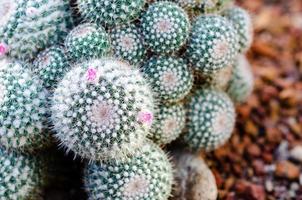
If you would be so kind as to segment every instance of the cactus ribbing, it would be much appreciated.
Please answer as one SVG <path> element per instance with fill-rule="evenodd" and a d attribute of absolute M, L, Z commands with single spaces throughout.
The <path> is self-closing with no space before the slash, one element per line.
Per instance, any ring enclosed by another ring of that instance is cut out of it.
<path fill-rule="evenodd" d="M 152 123 L 153 117 L 153 103 L 151 91 L 138 71 L 134 70 L 132 66 L 117 60 L 111 59 L 101 59 L 99 60 L 92 60 L 74 67 L 63 79 L 55 91 L 52 106 L 52 117 L 57 134 L 56 135 L 65 146 L 81 156 L 90 159 L 97 160 L 118 159 L 131 154 L 142 145 L 144 138 Z"/>
<path fill-rule="evenodd" d="M 86 171 L 85 182 L 86 189 L 91 199 L 97 199 L 116 200 L 120 199 L 127 200 L 132 200 L 136 199 L 143 200 L 167 200 L 170 194 L 172 185 L 172 168 L 167 157 L 163 151 L 153 144 L 145 144 L 141 149 L 136 151 L 134 155 L 130 158 L 126 158 L 118 162 L 98 163 L 93 164 L 87 167 Z"/>
<path fill-rule="evenodd" d="M 212 150 L 216 148 L 225 143 L 228 138 L 230 137 L 234 127 L 235 121 L 235 111 L 234 106 L 230 98 L 223 92 L 207 89 L 196 90 L 195 94 L 190 97 L 187 107 L 188 108 L 187 117 L 187 132 L 184 134 L 183 139 L 185 143 L 190 149 L 195 150 L 203 149 L 206 150 Z"/>
<path fill-rule="evenodd" d="M 189 35 L 190 24 L 189 19 L 185 11 L 173 2 L 157 2 L 152 4 L 144 14 L 141 20 L 142 31 L 145 38 L 146 44 L 153 52 L 157 53 L 161 53 L 165 54 L 177 51 L 185 42 Z"/>
<path fill-rule="evenodd" d="M 129 63 L 134 65 L 138 64 L 142 62 L 146 56 L 146 48 L 144 44 L 144 40 L 141 33 L 140 29 L 135 26 L 136 25 L 131 24 L 129 25 L 125 25 L 114 28 L 111 32 L 112 47 L 114 51 L 114 55 L 118 58 L 124 59 L 124 60 L 129 62 Z"/>
<path fill-rule="evenodd" d="M 239 7 L 235 6 L 228 9 L 223 12 L 223 15 L 231 21 L 236 29 L 239 35 L 240 52 L 243 53 L 247 51 L 250 47 L 252 43 L 253 39 L 253 28 L 252 21 L 251 17 L 247 11 Z"/>
<path fill-rule="evenodd" d="M 156 144 L 163 145 L 167 144 L 178 138 L 182 132 L 185 126 L 186 116 L 186 111 L 182 103 L 178 103 L 180 104 L 165 105 L 161 105 L 156 109 L 155 110 L 155 115 L 156 117 L 150 131 L 150 135 L 149 138 L 153 140 Z"/>
<path fill-rule="evenodd" d="M 253 74 L 251 68 L 251 67 L 248 61 L 244 55 L 240 55 L 234 67 L 233 73 L 228 87 L 227 92 L 228 94 L 235 103 L 240 103 L 246 101 L 247 99 L 251 94 L 253 90 L 254 82 Z"/>
<path fill-rule="evenodd" d="M 5 59 L 0 60 L 0 104 L 0 143 L 7 148 L 15 148 L 24 151 L 32 151 L 45 147 L 49 141 L 50 134 L 45 131 L 47 119 L 46 113 L 47 103 L 47 93 L 45 89 L 43 89 L 41 82 L 26 69 L 24 69 L 26 64 L 11 60 L 5 58 Z"/>
<path fill-rule="evenodd" d="M 137 18 L 143 9 L 146 0 L 77 0 L 79 10 L 82 15 L 86 21 L 91 21 L 107 26 L 111 26 L 119 24 L 124 24 L 129 22 Z"/>
<path fill-rule="evenodd" d="M 86 23 L 87 24 L 82 24 L 74 28 L 68 35 L 65 41 L 65 45 L 67 53 L 69 57 L 72 61 L 88 60 L 94 58 L 100 58 L 105 55 L 107 55 L 110 50 L 110 42 L 109 37 L 104 28 L 101 27 L 94 24 Z"/>
<path fill-rule="evenodd" d="M 172 102 L 176 102 L 184 98 L 190 91 L 192 87 L 193 83 L 193 76 L 191 71 L 184 60 L 181 58 L 172 57 L 164 56 L 158 57 L 153 57 L 144 64 L 143 69 L 145 75 L 147 79 L 150 83 L 154 92 L 154 95 L 159 99 L 163 101 Z"/>
<path fill-rule="evenodd" d="M 38 51 L 43 49 L 62 40 L 71 26 L 71 17 L 67 0 L 1 0 L 0 5 L 0 49 L 4 49 L 4 51 L 0 51 L 0 56 L 7 53 L 16 58 L 30 60 L 34 58 Z"/>
<path fill-rule="evenodd" d="M 58 46 L 54 46 L 47 49 L 40 53 L 34 61 L 33 64 L 33 72 L 38 75 L 43 82 L 44 87 L 54 89 L 59 79 L 60 81 L 69 69 L 70 67 L 67 56 L 66 57 L 65 52 L 62 47 Z"/>
<path fill-rule="evenodd" d="M 233 64 L 238 54 L 239 45 L 238 40 L 238 35 L 236 31 L 231 22 L 229 22 L 226 18 L 216 15 L 207 15 L 198 17 L 193 25 L 191 36 L 190 40 L 188 44 L 187 53 L 188 59 L 194 68 L 199 71 L 203 73 L 212 73 L 218 70 Z"/>
<path fill-rule="evenodd" d="M 7 152 L 0 148 L 0 199 L 15 200 L 25 199 L 36 200 L 41 199 L 40 195 L 43 188 L 47 181 L 47 173 L 45 173 L 45 164 L 40 157 L 24 155 L 12 152 Z"/>

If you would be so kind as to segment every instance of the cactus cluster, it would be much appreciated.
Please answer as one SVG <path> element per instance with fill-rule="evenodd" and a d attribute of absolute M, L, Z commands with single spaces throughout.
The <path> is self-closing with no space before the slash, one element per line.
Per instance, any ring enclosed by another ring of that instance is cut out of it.
<path fill-rule="evenodd" d="M 230 4 L 231 0 L 173 0 L 169 1 L 139 0 L 75 0 L 75 8 L 70 7 L 68 0 L 2 0 L 0 4 L 0 181 L 0 199 L 36 199 L 47 172 L 44 172 L 44 164 L 38 164 L 38 152 L 52 145 L 54 140 L 65 150 L 86 161 L 84 180 L 85 188 L 90 199 L 125 200 L 167 200 L 171 194 L 173 179 L 172 165 L 162 146 L 166 150 L 174 146 L 173 140 L 192 151 L 205 150 L 213 150 L 226 142 L 233 130 L 236 118 L 234 103 L 245 101 L 252 91 L 253 79 L 249 65 L 243 54 L 250 47 L 252 39 L 252 30 L 250 17 L 246 11 Z M 75 9 L 83 20 L 78 24 L 73 24 L 71 9 Z"/>

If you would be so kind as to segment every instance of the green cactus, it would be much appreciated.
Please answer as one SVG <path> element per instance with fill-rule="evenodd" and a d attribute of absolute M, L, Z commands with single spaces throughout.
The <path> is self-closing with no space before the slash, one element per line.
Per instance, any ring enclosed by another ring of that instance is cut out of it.
<path fill-rule="evenodd" d="M 150 83 L 154 92 L 154 95 L 159 99 L 163 101 L 170 102 L 176 102 L 183 99 L 190 91 L 192 87 L 193 83 L 193 76 L 191 71 L 184 60 L 180 58 L 174 57 L 163 56 L 157 57 L 154 56 L 145 63 L 143 67 L 143 71 L 147 79 Z"/>
<path fill-rule="evenodd" d="M 232 75 L 231 80 L 227 89 L 228 94 L 235 103 L 241 103 L 247 100 L 247 99 L 251 94 L 253 90 L 254 82 L 254 80 L 252 70 L 250 65 L 248 61 L 244 55 L 240 55 L 235 65 L 234 66 L 233 74 Z"/>
<path fill-rule="evenodd" d="M 175 2 L 185 9 L 189 11 L 193 9 L 196 11 L 198 11 L 199 14 L 209 13 L 218 12 L 222 10 L 233 2 L 233 0 L 174 0 Z"/>
<path fill-rule="evenodd" d="M 105 29 L 100 26 L 94 24 L 86 23 L 87 24 L 82 24 L 74 28 L 68 35 L 65 41 L 65 45 L 67 53 L 69 57 L 72 61 L 88 60 L 94 58 L 100 58 L 109 53 L 110 49 L 110 42 L 109 35 L 106 33 Z"/>
<path fill-rule="evenodd" d="M 137 65 L 143 62 L 143 61 L 146 56 L 146 49 L 144 45 L 144 40 L 142 36 L 141 32 L 135 25 L 131 24 L 129 25 L 124 25 L 117 27 L 112 30 L 111 29 L 111 33 L 112 49 L 113 47 L 115 57 L 123 59 L 131 64 L 136 65 Z"/>
<path fill-rule="evenodd" d="M 184 134 L 183 139 L 184 142 L 190 149 L 195 150 L 203 149 L 206 150 L 212 150 L 216 148 L 225 143 L 228 138 L 230 137 L 234 127 L 235 121 L 235 111 L 234 106 L 230 98 L 223 92 L 218 91 L 210 89 L 202 89 L 196 91 L 189 99 L 187 106 L 187 132 Z"/>
<path fill-rule="evenodd" d="M 252 43 L 253 39 L 253 26 L 251 17 L 247 11 L 237 6 L 235 6 L 228 9 L 223 12 L 223 15 L 231 21 L 236 29 L 239 35 L 239 39 L 240 51 L 242 53 L 246 52 L 250 47 Z"/>
<path fill-rule="evenodd" d="M 50 134 L 46 131 L 47 119 L 46 113 L 47 103 L 47 92 L 43 88 L 40 80 L 39 80 L 25 68 L 27 65 L 16 61 L 5 58 L 0 60 L 0 137 L 0 144 L 7 148 L 12 148 L 24 151 L 34 151 L 38 149 L 44 148 L 50 144 Z"/>
<path fill-rule="evenodd" d="M 145 0 L 77 0 L 79 10 L 85 20 L 92 21 L 105 26 L 114 26 L 120 24 L 124 24 L 134 20 L 139 17 L 139 15 L 143 9 L 145 4 Z"/>
<path fill-rule="evenodd" d="M 189 35 L 190 25 L 189 19 L 185 11 L 176 4 L 172 2 L 157 2 L 150 5 L 150 6 L 141 19 L 141 24 L 144 37 L 147 45 L 153 52 L 167 54 L 179 50 L 186 41 Z"/>
<path fill-rule="evenodd" d="M 169 143 L 178 138 L 182 132 L 185 126 L 186 118 L 186 111 L 183 104 L 181 103 L 177 103 L 179 104 L 165 105 L 159 105 L 155 110 L 155 116 L 156 116 L 153 124 L 151 128 L 149 138 L 157 144 L 160 145 L 164 145 Z"/>
<path fill-rule="evenodd" d="M 193 25 L 191 36 L 186 52 L 188 59 L 194 68 L 202 73 L 212 73 L 221 69 L 229 66 L 233 64 L 238 54 L 239 45 L 237 32 L 231 23 L 226 18 L 216 15 L 205 15 L 197 18 Z"/>
<path fill-rule="evenodd" d="M 38 75 L 43 82 L 44 87 L 52 89 L 56 87 L 58 81 L 61 80 L 66 73 L 70 68 L 69 62 L 67 57 L 63 48 L 59 46 L 54 46 L 49 48 L 38 54 L 37 58 L 34 60 L 33 65 L 33 72 Z"/>
<path fill-rule="evenodd" d="M 50 45 L 55 44 L 60 41 L 65 37 L 67 32 L 72 25 L 71 16 L 69 8 L 69 2 L 66 0 L 1 0 L 0 5 L 0 57 L 8 53 L 12 56 L 21 59 L 29 60 L 33 59 L 40 50 L 44 49 Z"/>
<path fill-rule="evenodd" d="M 91 199 L 98 199 L 117 200 L 121 199 L 126 200 L 131 200 L 135 199 L 144 200 L 167 200 L 170 194 L 172 185 L 172 167 L 165 153 L 158 147 L 156 145 L 147 143 L 130 158 L 126 158 L 120 161 L 114 161 L 106 163 L 96 163 L 87 167 L 85 175 L 85 184 L 86 190 Z"/>
<path fill-rule="evenodd" d="M 0 199 L 15 200 L 36 200 L 41 199 L 41 192 L 43 188 L 47 182 L 47 176 L 45 163 L 41 157 L 25 155 L 13 152 L 9 152 L 4 150 L 0 148 Z"/>
<path fill-rule="evenodd" d="M 83 157 L 94 160 L 99 160 L 118 159 L 130 155 L 143 144 L 144 138 L 152 123 L 153 117 L 153 104 L 152 94 L 148 86 L 145 82 L 140 73 L 131 66 L 118 60 L 110 59 L 97 59 L 74 66 L 72 70 L 68 72 L 55 91 L 52 103 L 52 119 L 54 127 L 57 132 L 56 136 L 67 149 L 72 150 L 77 154 Z"/>

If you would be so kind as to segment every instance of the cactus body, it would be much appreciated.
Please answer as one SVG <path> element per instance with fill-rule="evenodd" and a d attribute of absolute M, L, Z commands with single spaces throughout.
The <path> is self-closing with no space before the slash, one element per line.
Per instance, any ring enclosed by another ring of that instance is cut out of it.
<path fill-rule="evenodd" d="M 96 160 L 119 159 L 128 156 L 141 146 L 147 131 L 151 126 L 153 118 L 153 102 L 150 90 L 139 72 L 135 70 L 129 65 L 120 61 L 112 59 L 100 59 L 82 63 L 76 66 L 69 72 L 68 72 L 55 91 L 52 106 L 52 117 L 57 133 L 57 137 L 67 149 L 73 150 L 76 154 L 89 159 Z"/>
<path fill-rule="evenodd" d="M 66 0 L 2 0 L 0 3 L 0 47 L 7 47 L 5 53 L 9 53 L 10 55 L 19 59 L 32 60 L 38 51 L 58 42 L 64 38 L 72 24 L 68 1 Z"/>
<path fill-rule="evenodd" d="M 87 21 L 91 21 L 107 26 L 112 26 L 120 24 L 124 24 L 129 22 L 137 18 L 142 10 L 145 4 L 145 0 L 77 0 L 78 4 L 79 10 L 82 15 Z"/>
<path fill-rule="evenodd" d="M 235 103 L 240 103 L 246 101 L 249 96 L 250 96 L 253 90 L 254 82 L 253 74 L 249 63 L 245 56 L 241 55 L 242 56 L 239 56 L 237 61 L 235 65 L 234 66 L 233 74 L 232 75 L 231 80 L 227 89 L 228 94 Z"/>
<path fill-rule="evenodd" d="M 163 145 L 167 144 L 178 138 L 182 132 L 185 126 L 186 118 L 186 112 L 184 107 L 182 103 L 178 103 L 180 104 L 166 105 L 161 105 L 156 109 L 155 114 L 156 117 L 153 124 L 151 129 L 149 138 L 153 140 L 156 144 Z"/>
<path fill-rule="evenodd" d="M 239 7 L 235 6 L 233 7 L 228 9 L 223 12 L 223 15 L 230 20 L 233 24 L 239 35 L 240 52 L 243 53 L 247 51 L 250 47 L 252 43 L 253 39 L 253 28 L 252 21 L 251 17 L 247 11 Z"/>
<path fill-rule="evenodd" d="M 25 155 L 9 152 L 7 152 L 0 148 L 0 199 L 18 200 L 22 199 L 27 200 L 36 200 L 40 199 L 40 194 L 43 187 L 46 183 L 47 179 L 47 174 L 45 173 L 43 159 Z"/>
<path fill-rule="evenodd" d="M 208 150 L 212 150 L 218 147 L 224 143 L 230 137 L 234 127 L 235 121 L 235 111 L 234 106 L 232 102 L 228 96 L 223 92 L 207 89 L 202 89 L 195 92 L 195 94 L 191 97 L 187 106 L 188 111 L 187 112 L 187 133 L 183 137 L 185 144 L 193 150 L 197 150 L 201 149 Z"/>
<path fill-rule="evenodd" d="M 157 2 L 152 4 L 149 8 L 144 14 L 141 20 L 142 31 L 145 38 L 146 44 L 153 52 L 158 53 L 163 53 L 165 54 L 177 51 L 185 42 L 189 34 L 190 24 L 188 16 L 184 10 L 174 3 L 170 2 Z"/>
<path fill-rule="evenodd" d="M 217 12 L 223 9 L 233 1 L 231 0 L 175 0 L 176 3 L 187 10 L 189 10 L 193 9 L 197 11 L 201 14 L 206 13 L 210 13 Z"/>
<path fill-rule="evenodd" d="M 82 24 L 74 28 L 68 35 L 65 41 L 65 45 L 69 58 L 73 61 L 88 60 L 94 58 L 100 58 L 107 54 L 110 50 L 110 42 L 109 37 L 104 28 L 101 27 L 94 24 L 86 23 L 87 24 Z"/>
<path fill-rule="evenodd" d="M 67 57 L 62 47 L 56 46 L 54 46 L 49 48 L 38 54 L 37 58 L 34 60 L 33 65 L 33 72 L 38 75 L 43 82 L 44 87 L 49 88 L 55 88 L 56 85 L 59 80 L 61 80 L 66 73 L 70 68 L 69 62 Z"/>
<path fill-rule="evenodd" d="M 16 61 L 6 59 L 2 59 L 0 62 L 0 96 L 1 94 L 0 103 L 0 143 L 7 148 L 15 148 L 24 151 L 33 151 L 37 149 L 44 148 L 49 142 L 50 135 L 45 131 L 47 119 L 46 115 L 47 101 L 47 93 L 45 89 L 43 89 L 41 82 L 26 69 L 24 69 L 25 65 Z"/>
<path fill-rule="evenodd" d="M 167 200 L 170 194 L 172 183 L 172 168 L 165 153 L 154 144 L 145 144 L 140 150 L 136 151 L 133 157 L 125 159 L 119 162 L 111 162 L 100 164 L 96 163 L 88 166 L 86 170 L 85 183 L 86 188 L 91 200 L 97 199 L 118 200 L 120 199 L 127 200 L 137 199 L 142 200 Z"/>
<path fill-rule="evenodd" d="M 112 48 L 113 48 L 115 57 L 120 58 L 134 65 L 136 65 L 142 62 L 146 56 L 146 49 L 144 45 L 144 40 L 141 34 L 141 32 L 135 25 L 131 24 L 129 25 L 125 25 L 114 28 L 111 32 Z"/>
<path fill-rule="evenodd" d="M 172 102 L 176 102 L 184 98 L 190 91 L 192 87 L 193 83 L 193 76 L 191 71 L 184 60 L 180 58 L 171 57 L 165 56 L 161 56 L 159 57 L 153 57 L 144 64 L 143 69 L 145 75 L 147 79 L 150 83 L 157 98 L 163 101 Z"/>
<path fill-rule="evenodd" d="M 208 15 L 204 16 L 201 16 L 197 18 L 193 26 L 190 40 L 188 44 L 187 53 L 188 58 L 193 67 L 197 70 L 203 73 L 212 73 L 218 70 L 233 64 L 238 54 L 239 43 L 238 42 L 238 36 L 236 31 L 232 24 L 226 18 L 216 15 Z"/>

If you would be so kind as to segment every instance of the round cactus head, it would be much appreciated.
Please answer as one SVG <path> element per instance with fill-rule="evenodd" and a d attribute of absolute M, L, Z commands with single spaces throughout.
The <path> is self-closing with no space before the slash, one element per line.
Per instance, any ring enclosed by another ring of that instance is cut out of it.
<path fill-rule="evenodd" d="M 38 75 L 43 82 L 44 87 L 49 88 L 55 88 L 56 85 L 58 81 L 62 79 L 65 74 L 70 68 L 70 67 L 67 56 L 66 56 L 64 51 L 62 47 L 56 46 L 54 46 L 47 49 L 40 53 L 34 61 L 33 64 L 33 72 Z"/>
<path fill-rule="evenodd" d="M 178 138 L 182 132 L 185 126 L 186 118 L 186 112 L 184 107 L 182 103 L 177 103 L 179 104 L 165 105 L 159 105 L 155 110 L 155 118 L 154 122 L 150 131 L 149 138 L 157 144 L 160 145 L 164 145 L 169 143 Z"/>
<path fill-rule="evenodd" d="M 157 2 L 150 5 L 149 9 L 145 12 L 141 20 L 142 31 L 146 41 L 146 44 L 153 52 L 166 54 L 177 51 L 185 42 L 189 34 L 190 24 L 189 19 L 185 11 L 173 2 Z"/>
<path fill-rule="evenodd" d="M 110 162 L 101 164 L 97 163 L 87 166 L 85 178 L 85 187 L 91 199 L 113 199 L 114 196 L 116 199 L 131 200 L 135 199 L 146 200 L 167 200 L 171 192 L 172 182 L 172 167 L 168 160 L 167 156 L 165 154 L 160 148 L 153 144 L 145 144 L 141 149 L 136 151 L 131 158 L 127 158 L 117 162 Z"/>
<path fill-rule="evenodd" d="M 101 27 L 94 24 L 86 23 L 87 24 L 82 24 L 76 27 L 70 32 L 65 41 L 65 46 L 69 57 L 72 61 L 87 60 L 94 58 L 100 58 L 109 53 L 110 49 L 110 42 L 109 37 L 104 28 Z"/>
<path fill-rule="evenodd" d="M 218 70 L 229 66 L 233 64 L 238 54 L 238 50 L 239 46 L 238 41 L 238 35 L 235 29 L 231 23 L 226 18 L 216 15 L 208 15 L 204 16 L 201 16 L 197 18 L 193 25 L 191 36 L 188 46 L 187 51 L 187 55 L 190 62 L 195 69 L 203 73 L 212 73 Z"/>
<path fill-rule="evenodd" d="M 160 56 L 161 57 L 153 57 L 144 64 L 143 69 L 145 75 L 147 79 L 150 83 L 153 89 L 155 96 L 159 99 L 163 101 L 170 102 L 176 102 L 184 98 L 190 91 L 192 87 L 193 83 L 193 76 L 191 71 L 184 60 L 180 58 Z"/>
<path fill-rule="evenodd" d="M 140 31 L 135 25 L 131 24 L 129 25 L 125 25 L 114 28 L 111 32 L 112 48 L 113 48 L 115 57 L 120 58 L 134 65 L 136 65 L 142 62 L 146 56 L 146 49 L 144 45 L 144 40 Z"/>
<path fill-rule="evenodd" d="M 91 21 L 107 26 L 111 26 L 119 24 L 124 24 L 129 22 L 137 18 L 142 10 L 145 4 L 145 0 L 77 0 L 78 4 L 79 10 L 82 15 L 87 21 Z"/>
<path fill-rule="evenodd" d="M 252 43 L 253 39 L 253 26 L 251 17 L 247 11 L 237 6 L 235 6 L 228 9 L 223 12 L 223 15 L 230 20 L 233 24 L 239 35 L 239 39 L 240 51 L 242 53 L 246 52 L 250 47 Z"/>
<path fill-rule="evenodd" d="M 0 199 L 8 199 L 12 200 L 27 199 L 35 200 L 41 198 L 41 191 L 46 183 L 47 181 L 47 175 L 44 169 L 45 165 L 43 161 L 40 157 L 36 157 L 19 154 L 11 152 L 7 152 L 0 148 Z"/>
<path fill-rule="evenodd" d="M 141 146 L 147 132 L 152 124 L 153 118 L 153 104 L 152 95 L 145 81 L 137 70 L 132 69 L 133 67 L 121 61 L 112 59 L 97 59 L 79 64 L 68 72 L 55 91 L 52 104 L 52 118 L 57 132 L 56 136 L 62 143 L 66 147 L 83 157 L 94 160 L 119 159 L 132 154 L 135 150 Z"/>
<path fill-rule="evenodd" d="M 7 148 L 15 148 L 24 151 L 33 151 L 37 149 L 43 148 L 50 143 L 50 135 L 45 131 L 47 119 L 46 113 L 47 103 L 47 92 L 43 88 L 40 80 L 39 80 L 25 68 L 24 64 L 12 60 L 6 59 L 0 59 L 0 130 L 0 144 Z"/>
<path fill-rule="evenodd" d="M 254 79 L 252 71 L 250 64 L 244 55 L 240 55 L 235 65 L 234 66 L 233 72 L 227 91 L 228 94 L 235 103 L 240 103 L 246 101 L 247 99 L 251 94 L 253 90 L 254 83 Z"/>
<path fill-rule="evenodd" d="M 3 53 L 3 48 L 6 54 L 9 53 L 10 55 L 19 59 L 32 60 L 39 51 L 62 40 L 72 25 L 70 10 L 68 0 L 47 0 L 38 2 L 35 0 L 2 0 L 0 3 L 0 58 Z"/>
<path fill-rule="evenodd" d="M 183 139 L 187 146 L 194 150 L 198 150 L 202 149 L 207 150 L 212 150 L 216 148 L 225 143 L 228 138 L 230 137 L 234 127 L 235 121 L 235 111 L 234 106 L 230 98 L 223 92 L 218 91 L 210 89 L 202 89 L 196 91 L 194 95 L 191 96 L 187 105 L 187 131 L 185 135 L 184 133 Z"/>

